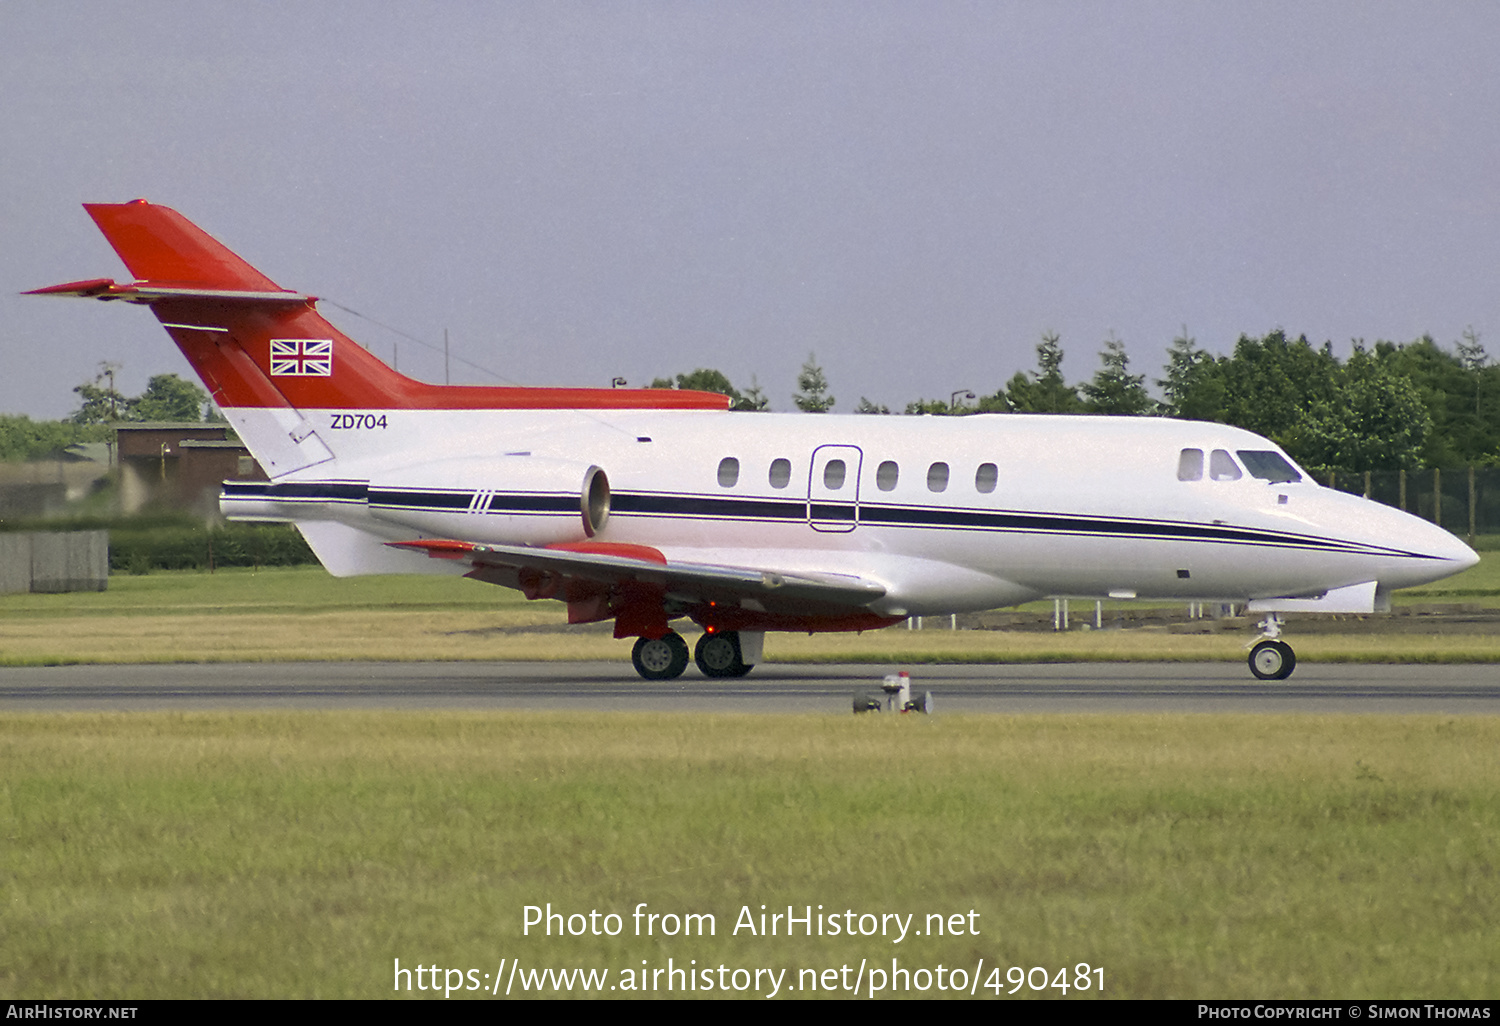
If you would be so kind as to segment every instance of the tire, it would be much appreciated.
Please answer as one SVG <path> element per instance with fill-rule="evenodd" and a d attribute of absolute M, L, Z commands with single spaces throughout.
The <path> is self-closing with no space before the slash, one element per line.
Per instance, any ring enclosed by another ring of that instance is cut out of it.
<path fill-rule="evenodd" d="M 699 669 L 709 678 L 732 678 L 744 676 L 752 668 L 743 662 L 737 632 L 704 633 L 695 645 L 694 658 Z"/>
<path fill-rule="evenodd" d="M 669 631 L 659 639 L 639 638 L 632 651 L 632 662 L 639 675 L 647 680 L 663 680 L 674 679 L 683 673 L 689 663 L 689 654 L 686 642 L 675 632 Z"/>
<path fill-rule="evenodd" d="M 1296 657 L 1294 652 L 1290 645 L 1285 642 L 1279 641 L 1275 642 L 1283 652 L 1284 664 L 1280 675 L 1277 679 L 1286 679 L 1291 676 L 1296 666 Z"/>
<path fill-rule="evenodd" d="M 1259 643 L 1252 648 L 1248 661 L 1251 672 L 1257 678 L 1263 680 L 1283 680 L 1290 676 L 1295 668 L 1296 660 L 1293 650 L 1287 643 L 1280 641 L 1266 640 Z"/>

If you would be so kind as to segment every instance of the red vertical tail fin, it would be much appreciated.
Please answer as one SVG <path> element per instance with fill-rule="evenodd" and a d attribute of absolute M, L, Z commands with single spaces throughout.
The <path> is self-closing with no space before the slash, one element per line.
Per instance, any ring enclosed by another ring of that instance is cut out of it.
<path fill-rule="evenodd" d="M 315 310 L 315 298 L 284 289 L 173 209 L 138 200 L 122 204 L 87 204 L 86 209 L 137 280 L 124 286 L 101 278 L 36 290 L 34 294 L 69 295 L 150 305 L 225 412 L 241 408 L 313 410 L 482 409 L 727 409 L 728 398 L 716 393 L 665 390 L 583 389 L 431 385 L 401 375 L 337 330 Z"/>
<path fill-rule="evenodd" d="M 124 204 L 84 204 L 85 208 L 132 274 L 139 282 L 169 283 L 223 290 L 284 291 L 267 277 L 215 239 L 174 210 L 138 199 Z"/>
<path fill-rule="evenodd" d="M 149 303 L 222 408 L 388 408 L 404 405 L 423 385 L 404 377 L 346 337 L 316 312 L 314 298 L 284 289 L 176 211 L 139 200 L 121 204 L 88 204 L 85 208 L 137 280 L 130 286 L 112 286 L 119 298 Z"/>

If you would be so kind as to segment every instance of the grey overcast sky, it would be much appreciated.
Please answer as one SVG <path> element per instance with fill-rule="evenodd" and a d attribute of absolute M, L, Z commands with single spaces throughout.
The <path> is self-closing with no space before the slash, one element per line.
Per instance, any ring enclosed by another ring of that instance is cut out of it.
<path fill-rule="evenodd" d="M 178 209 L 284 286 L 314 293 L 434 343 L 517 384 L 605 385 L 714 366 L 742 387 L 756 377 L 777 409 L 790 409 L 798 366 L 814 351 L 844 412 L 864 397 L 893 406 L 966 388 L 988 393 L 1033 363 L 1041 333 L 1061 333 L 1070 381 L 1089 378 L 1110 332 L 1125 342 L 1135 371 L 1159 377 L 1166 347 L 1182 327 L 1212 351 L 1279 327 L 1346 352 L 1351 338 L 1409 340 L 1428 331 L 1447 346 L 1470 324 L 1500 352 L 1500 5 L 1477 2 L 794 2 L 230 2 L 0 0 L 0 412 L 63 417 L 103 359 L 122 363 L 121 390 L 137 393 L 151 374 L 189 369 L 146 310 L 17 296 L 20 290 L 84 277 L 128 275 L 78 204 L 143 197 Z M 443 356 L 325 304 L 330 320 L 408 373 L 441 382 Z M 454 382 L 498 380 L 455 361 Z"/>

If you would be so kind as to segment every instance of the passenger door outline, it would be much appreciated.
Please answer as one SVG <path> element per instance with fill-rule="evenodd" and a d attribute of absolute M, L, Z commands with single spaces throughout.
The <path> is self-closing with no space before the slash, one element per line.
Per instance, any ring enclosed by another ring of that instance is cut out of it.
<path fill-rule="evenodd" d="M 859 493 L 863 452 L 858 446 L 840 444 L 818 445 L 813 451 L 810 463 L 807 494 L 807 517 L 809 525 L 815 530 L 828 533 L 851 532 L 857 528 L 859 521 Z M 829 464 L 842 460 L 844 473 L 837 487 L 830 487 Z"/>

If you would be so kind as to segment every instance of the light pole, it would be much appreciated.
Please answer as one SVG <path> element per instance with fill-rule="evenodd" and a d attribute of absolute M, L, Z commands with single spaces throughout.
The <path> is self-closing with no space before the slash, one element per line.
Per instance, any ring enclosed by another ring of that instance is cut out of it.
<path fill-rule="evenodd" d="M 958 401 L 960 396 L 971 400 L 976 398 L 975 393 L 970 390 L 956 390 L 951 394 L 950 403 L 950 412 L 955 412 L 958 408 Z"/>

